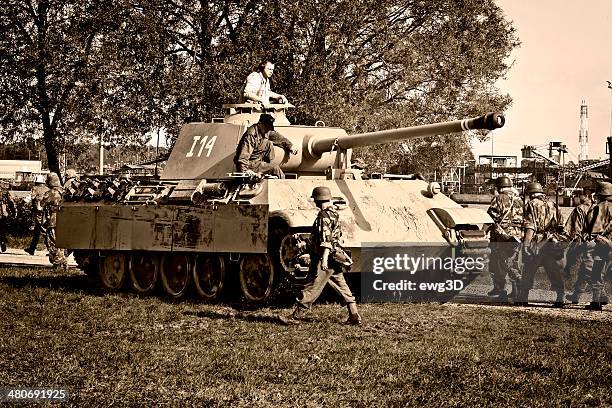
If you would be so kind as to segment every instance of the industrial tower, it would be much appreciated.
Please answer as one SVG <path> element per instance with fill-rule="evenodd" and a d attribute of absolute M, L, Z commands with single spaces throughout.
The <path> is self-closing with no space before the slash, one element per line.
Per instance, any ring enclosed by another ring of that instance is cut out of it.
<path fill-rule="evenodd" d="M 580 111 L 580 118 L 579 141 L 580 151 L 578 156 L 579 162 L 588 159 L 588 121 L 587 106 L 585 100 L 582 100 Z"/>

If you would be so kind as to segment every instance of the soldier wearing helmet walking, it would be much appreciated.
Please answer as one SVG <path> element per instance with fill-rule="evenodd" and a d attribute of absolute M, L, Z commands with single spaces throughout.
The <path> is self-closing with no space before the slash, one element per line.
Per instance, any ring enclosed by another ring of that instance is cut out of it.
<path fill-rule="evenodd" d="M 45 235 L 45 242 L 49 255 L 49 260 L 57 270 L 65 270 L 67 266 L 67 262 L 63 251 L 59 250 L 56 245 L 56 216 L 62 197 L 63 192 L 60 180 L 58 174 L 51 172 L 47 177 L 46 183 L 49 189 L 44 195 L 41 201 L 41 205 L 43 212 L 42 230 Z"/>
<path fill-rule="evenodd" d="M 612 261 L 612 183 L 603 182 L 598 185 L 597 194 L 600 202 L 591 208 L 586 218 L 586 224 L 585 235 L 587 240 L 584 258 L 587 278 L 592 288 L 592 300 L 590 304 L 586 306 L 586 310 L 602 310 L 602 305 L 608 304 L 608 298 L 604 291 L 604 274 L 610 266 Z"/>
<path fill-rule="evenodd" d="M 562 275 L 564 254 L 562 249 L 556 243 L 559 239 L 556 232 L 563 228 L 563 218 L 556 204 L 547 198 L 540 184 L 535 181 L 527 185 L 525 192 L 530 199 L 525 208 L 524 215 L 524 240 L 523 244 L 524 254 L 524 269 L 517 298 L 514 303 L 521 306 L 527 306 L 529 292 L 532 288 L 536 271 L 542 265 L 548 276 L 552 288 L 556 293 L 556 299 L 552 307 L 564 307 L 564 283 Z"/>
<path fill-rule="evenodd" d="M 41 202 L 45 194 L 49 189 L 46 185 L 45 178 L 42 174 L 36 176 L 34 185 L 31 192 L 31 212 L 33 224 L 33 233 L 31 243 L 25 250 L 29 255 L 34 255 L 37 246 L 39 241 L 42 229 L 43 209 L 41 205 Z"/>
<path fill-rule="evenodd" d="M 508 297 L 506 290 L 506 276 L 509 276 L 512 286 L 510 297 L 515 298 L 518 293 L 518 284 L 520 280 L 520 244 L 522 237 L 523 211 L 521 199 L 514 189 L 512 181 L 506 175 L 496 179 L 496 189 L 499 194 L 494 197 L 487 212 L 493 219 L 495 223 L 491 230 L 492 253 L 490 266 L 493 283 L 493 288 L 487 295 L 492 296 L 497 296 L 500 301 L 507 301 Z"/>
<path fill-rule="evenodd" d="M 349 314 L 346 323 L 353 325 L 361 325 L 361 319 L 356 306 L 355 299 L 345 280 L 343 273 L 344 266 L 352 262 L 341 247 L 341 239 L 342 233 L 339 221 L 339 215 L 333 203 L 330 188 L 323 186 L 313 188 L 312 197 L 320 210 L 311 230 L 311 267 L 316 274 L 314 280 L 306 285 L 301 292 L 301 296 L 298 300 L 292 316 L 296 319 L 301 319 L 320 295 L 327 283 L 340 295 L 343 304 L 347 305 Z"/>

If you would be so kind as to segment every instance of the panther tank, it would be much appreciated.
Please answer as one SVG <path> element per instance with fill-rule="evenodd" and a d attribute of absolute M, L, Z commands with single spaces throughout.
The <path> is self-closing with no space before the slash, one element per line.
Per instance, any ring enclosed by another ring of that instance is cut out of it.
<path fill-rule="evenodd" d="M 315 186 L 329 186 L 339 209 L 344 245 L 353 258 L 352 272 L 367 271 L 368 265 L 362 265 L 361 251 L 369 245 L 394 245 L 399 243 L 422 242 L 484 251 L 488 243 L 487 230 L 493 221 L 483 210 L 462 207 L 440 192 L 439 186 L 414 176 L 375 174 L 364 177 L 362 170 L 351 167 L 351 148 L 475 129 L 496 129 L 504 125 L 503 114 L 490 113 L 480 117 L 418 126 L 350 135 L 339 127 L 291 125 L 286 116 L 288 104 L 271 105 L 266 111 L 275 117 L 275 129 L 291 141 L 299 154 L 291 155 L 276 146 L 272 163 L 279 165 L 286 175 L 285 179 L 253 177 L 237 171 L 233 160 L 237 144 L 248 126 L 258 122 L 262 111 L 252 104 L 225 104 L 226 115 L 209 123 L 189 123 L 183 126 L 159 180 L 141 180 L 107 177 L 89 177 L 66 192 L 57 217 L 57 246 L 72 250 L 79 266 L 106 290 L 113 291 L 129 286 L 135 293 L 146 294 L 161 289 L 170 297 L 179 298 L 192 291 L 203 300 L 216 301 L 225 292 L 233 292 L 247 302 L 262 303 L 272 299 L 284 283 L 296 283 L 307 278 L 308 260 L 303 249 L 317 212 L 310 195 Z"/>

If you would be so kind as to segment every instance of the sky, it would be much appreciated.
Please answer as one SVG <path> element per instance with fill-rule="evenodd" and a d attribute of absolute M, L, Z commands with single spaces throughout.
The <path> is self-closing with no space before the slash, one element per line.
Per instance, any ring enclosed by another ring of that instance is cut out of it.
<path fill-rule="evenodd" d="M 513 98 L 513 105 L 505 112 L 506 122 L 504 127 L 493 132 L 493 150 L 495 155 L 517 155 L 520 163 L 522 145 L 548 145 L 548 141 L 561 141 L 567 145 L 570 153 L 565 160 L 576 162 L 579 151 L 578 139 L 581 100 L 586 100 L 588 111 L 589 158 L 605 158 L 605 141 L 610 132 L 610 120 L 612 100 L 606 81 L 612 81 L 612 0 L 496 0 L 497 4 L 503 9 L 507 20 L 512 21 L 522 45 L 510 56 L 514 63 L 505 79 L 498 82 L 499 89 Z M 473 149 L 476 159 L 482 154 L 491 154 L 491 140 L 481 143 L 473 143 Z"/>

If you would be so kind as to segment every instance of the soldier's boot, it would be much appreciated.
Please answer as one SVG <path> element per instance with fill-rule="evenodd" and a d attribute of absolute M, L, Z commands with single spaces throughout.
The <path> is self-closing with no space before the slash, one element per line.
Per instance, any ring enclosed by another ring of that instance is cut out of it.
<path fill-rule="evenodd" d="M 6 244 L 5 242 L 1 242 L 0 244 L 0 248 L 1 252 L 6 252 L 7 249 Z"/>
<path fill-rule="evenodd" d="M 572 303 L 573 304 L 577 304 L 579 303 L 579 299 L 582 292 L 581 291 L 577 291 L 579 292 L 576 292 L 566 295 L 566 299 Z"/>
<path fill-rule="evenodd" d="M 507 296 L 506 290 L 498 288 L 494 288 L 486 294 L 489 296 L 501 296 L 502 294 Z"/>
<path fill-rule="evenodd" d="M 603 305 L 607 305 L 609 302 L 609 298 L 605 290 L 602 290 L 600 294 L 600 303 L 603 307 Z"/>
<path fill-rule="evenodd" d="M 346 320 L 345 324 L 350 325 L 361 325 L 362 323 L 361 317 L 358 312 L 357 307 L 355 303 L 349 303 L 347 306 L 349 315 L 347 320 Z"/>
<path fill-rule="evenodd" d="M 509 298 L 512 298 L 514 301 L 517 297 L 519 292 L 518 287 L 518 283 L 514 281 L 512 282 L 511 283 L 512 287 L 511 291 L 509 295 Z"/>
<path fill-rule="evenodd" d="M 564 306 L 564 299 L 565 295 L 564 291 L 559 291 L 561 292 L 557 292 L 557 296 L 555 301 L 552 306 L 554 308 L 563 308 Z"/>
<path fill-rule="evenodd" d="M 305 320 L 309 310 L 303 307 L 298 304 L 299 305 L 296 305 L 294 310 L 291 316 L 292 319 L 297 320 Z"/>
<path fill-rule="evenodd" d="M 593 295 L 591 303 L 585 307 L 585 310 L 597 311 L 601 311 L 602 309 L 601 298 L 600 300 L 601 291 L 596 289 L 593 289 Z"/>
<path fill-rule="evenodd" d="M 34 254 L 35 256 L 35 249 L 31 248 L 32 247 L 28 247 L 24 249 L 25 252 L 33 256 Z"/>
<path fill-rule="evenodd" d="M 526 307 L 528 306 L 529 290 L 519 289 L 518 294 L 516 298 L 513 303 L 515 306 Z"/>

